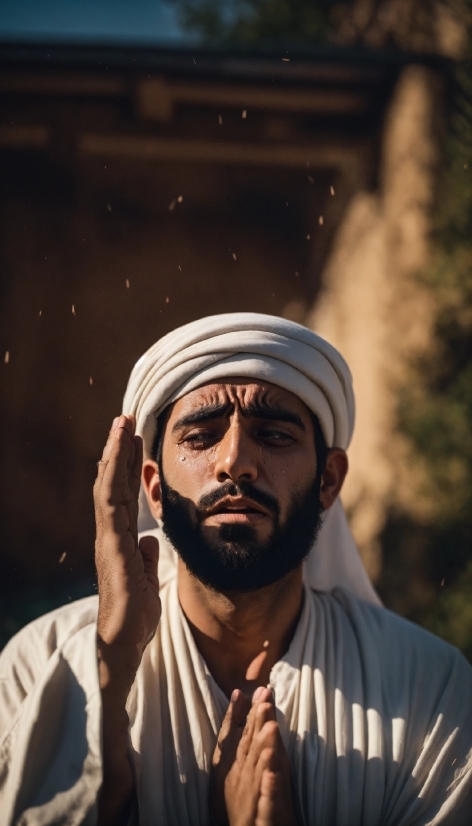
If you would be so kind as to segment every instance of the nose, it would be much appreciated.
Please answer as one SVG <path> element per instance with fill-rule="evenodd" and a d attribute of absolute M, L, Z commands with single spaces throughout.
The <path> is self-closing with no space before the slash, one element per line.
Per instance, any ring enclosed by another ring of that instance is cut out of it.
<path fill-rule="evenodd" d="M 255 482 L 258 477 L 258 468 L 259 452 L 258 447 L 248 433 L 244 429 L 242 423 L 235 418 L 231 420 L 230 425 L 219 445 L 215 471 L 218 482 L 231 481 L 236 482 L 240 481 Z"/>

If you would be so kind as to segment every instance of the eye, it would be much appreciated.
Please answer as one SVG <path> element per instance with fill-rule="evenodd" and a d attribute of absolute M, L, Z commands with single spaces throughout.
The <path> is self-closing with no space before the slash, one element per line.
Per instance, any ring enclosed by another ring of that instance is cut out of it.
<path fill-rule="evenodd" d="M 219 439 L 219 435 L 215 431 L 207 430 L 201 430 L 197 431 L 194 431 L 186 435 L 182 440 L 183 443 L 194 449 L 205 449 L 213 445 Z"/>
<path fill-rule="evenodd" d="M 295 441 L 294 437 L 286 431 L 274 428 L 265 428 L 262 430 L 258 431 L 257 435 L 258 439 L 272 446 L 282 447 L 291 444 Z"/>

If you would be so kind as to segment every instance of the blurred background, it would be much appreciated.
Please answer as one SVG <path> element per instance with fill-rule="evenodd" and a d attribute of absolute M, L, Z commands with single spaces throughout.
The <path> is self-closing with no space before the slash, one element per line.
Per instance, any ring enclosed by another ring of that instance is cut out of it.
<path fill-rule="evenodd" d="M 0 327 L 2 519 L 0 525 L 0 646 L 26 622 L 51 608 L 94 591 L 92 488 L 96 466 L 113 416 L 118 413 L 133 363 L 154 341 L 174 327 L 206 314 L 243 309 L 278 314 L 312 326 L 340 349 L 351 366 L 359 406 L 344 502 L 367 570 L 387 606 L 446 637 L 472 658 L 472 151 L 471 0 L 41 0 L 0 0 Z"/>

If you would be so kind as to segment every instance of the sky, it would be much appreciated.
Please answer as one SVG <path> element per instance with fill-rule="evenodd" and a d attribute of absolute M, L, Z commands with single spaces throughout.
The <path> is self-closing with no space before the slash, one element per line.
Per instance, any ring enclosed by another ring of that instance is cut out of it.
<path fill-rule="evenodd" d="M 150 44 L 175 46 L 189 44 L 193 40 L 179 26 L 174 4 L 165 0 L 0 0 L 0 40 L 4 41 L 104 43 Z"/>

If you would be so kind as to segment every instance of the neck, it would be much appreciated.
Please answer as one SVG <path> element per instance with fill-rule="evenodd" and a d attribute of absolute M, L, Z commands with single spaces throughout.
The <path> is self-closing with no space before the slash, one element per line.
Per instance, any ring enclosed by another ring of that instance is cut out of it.
<path fill-rule="evenodd" d="M 205 586 L 189 573 L 179 558 L 178 589 L 180 603 L 188 621 L 197 646 L 215 680 L 229 698 L 236 687 L 250 696 L 258 685 L 267 685 L 272 667 L 287 651 L 300 615 L 303 597 L 302 574 L 301 566 L 276 583 L 255 592 L 245 593 L 236 592 L 218 593 Z"/>

